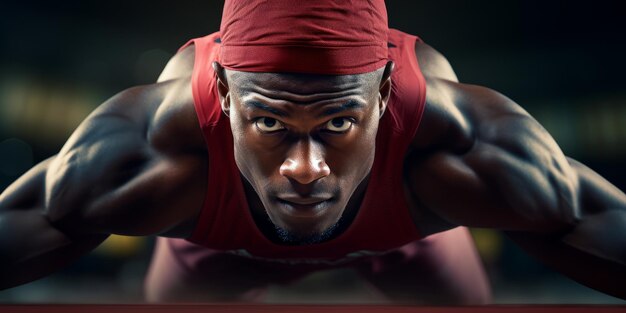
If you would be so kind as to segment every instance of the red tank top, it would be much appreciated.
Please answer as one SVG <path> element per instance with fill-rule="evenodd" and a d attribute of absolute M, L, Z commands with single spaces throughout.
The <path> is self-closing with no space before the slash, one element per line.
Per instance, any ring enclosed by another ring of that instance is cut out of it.
<path fill-rule="evenodd" d="M 234 160 L 233 143 L 229 120 L 221 111 L 216 85 L 215 74 L 211 65 L 219 56 L 220 42 L 218 33 L 192 40 L 182 48 L 194 43 L 195 49 L 195 62 L 192 77 L 192 89 L 195 107 L 208 149 L 209 156 L 208 189 L 198 223 L 190 238 L 176 241 L 177 250 L 186 251 L 181 245 L 193 243 L 215 250 L 226 251 L 251 257 L 296 263 L 335 262 L 352 259 L 359 256 L 383 253 L 419 239 L 420 235 L 413 222 L 405 198 L 403 183 L 403 163 L 406 151 L 418 127 L 425 105 L 425 81 L 419 69 L 414 50 L 415 43 L 419 38 L 394 30 L 389 31 L 389 58 L 396 63 L 392 78 L 392 92 L 387 109 L 381 120 L 376 140 L 375 158 L 365 196 L 356 217 L 346 231 L 332 240 L 316 244 L 303 246 L 289 246 L 276 244 L 267 239 L 257 227 L 249 210 L 239 171 Z"/>

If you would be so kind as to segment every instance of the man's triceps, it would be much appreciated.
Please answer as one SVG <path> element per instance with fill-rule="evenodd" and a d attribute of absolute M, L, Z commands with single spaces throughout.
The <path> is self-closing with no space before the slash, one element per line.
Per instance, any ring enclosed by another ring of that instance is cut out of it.
<path fill-rule="evenodd" d="M 426 202 L 426 206 L 449 221 L 457 224 L 478 227 L 489 227 L 503 230 L 549 232 L 557 231 L 567 228 L 576 220 L 577 190 L 576 176 L 557 144 L 542 126 L 514 102 L 496 92 L 482 87 L 451 83 L 445 83 L 442 88 L 454 101 L 449 104 L 443 103 L 438 105 L 452 107 L 461 113 L 449 118 L 462 120 L 453 124 L 465 125 L 465 138 L 471 142 L 462 149 L 437 149 L 422 161 L 415 171 L 420 198 Z"/>
<path fill-rule="evenodd" d="M 576 175 L 558 146 L 547 132 L 529 115 L 511 115 L 488 121 L 495 129 L 483 130 L 488 133 L 478 140 L 476 152 L 468 155 L 466 159 L 488 186 L 493 196 L 501 196 L 503 208 L 513 210 L 529 230 L 544 231 L 554 231 L 572 224 L 576 220 L 578 199 Z"/>
<path fill-rule="evenodd" d="M 94 223 L 93 214 L 104 214 L 100 217 L 106 216 L 107 212 L 94 212 L 94 206 L 98 201 L 124 184 L 138 174 L 139 170 L 150 158 L 145 151 L 145 143 L 134 130 L 131 122 L 118 117 L 98 116 L 87 120 L 82 124 L 57 156 L 50 164 L 45 176 L 45 191 L 44 212 L 51 222 L 75 232 L 88 234 L 92 233 L 111 234 L 109 230 Z M 114 214 L 114 210 L 109 213 Z"/>

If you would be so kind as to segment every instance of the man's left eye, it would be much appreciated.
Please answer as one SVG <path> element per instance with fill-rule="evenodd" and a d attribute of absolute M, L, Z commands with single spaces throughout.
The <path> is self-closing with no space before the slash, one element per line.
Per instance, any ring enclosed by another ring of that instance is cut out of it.
<path fill-rule="evenodd" d="M 353 122 L 348 119 L 344 117 L 340 117 L 342 118 L 335 118 L 327 122 L 327 123 L 325 128 L 330 131 L 335 132 L 344 132 L 348 130 L 349 130 L 353 123 Z"/>

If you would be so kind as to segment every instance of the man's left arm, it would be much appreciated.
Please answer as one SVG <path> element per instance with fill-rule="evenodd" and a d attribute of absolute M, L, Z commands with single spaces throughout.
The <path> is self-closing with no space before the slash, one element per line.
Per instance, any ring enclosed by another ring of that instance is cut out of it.
<path fill-rule="evenodd" d="M 612 295 L 626 299 L 626 194 L 583 165 L 566 157 L 546 130 L 525 111 L 511 100 L 489 89 L 445 80 L 432 79 L 429 83 L 429 106 L 423 118 L 422 138 L 431 138 L 413 154 L 419 156 L 409 169 L 409 182 L 422 208 L 433 213 L 452 225 L 493 228 L 504 231 L 526 250 L 557 270 L 584 284 Z M 444 132 L 428 125 L 444 125 Z M 442 134 L 440 139 L 432 139 L 437 132 Z"/>
<path fill-rule="evenodd" d="M 577 175 L 578 187 L 579 215 L 578 220 L 573 227 L 561 233 L 553 234 L 545 234 L 526 232 L 507 232 L 508 236 L 531 254 L 547 264 L 581 283 L 621 298 L 626 298 L 626 195 L 602 177 L 584 165 L 572 159 L 567 159 Z"/>

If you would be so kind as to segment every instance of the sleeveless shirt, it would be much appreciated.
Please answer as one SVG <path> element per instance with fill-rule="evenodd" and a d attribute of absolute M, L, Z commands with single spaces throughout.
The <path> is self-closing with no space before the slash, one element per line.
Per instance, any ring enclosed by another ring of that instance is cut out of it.
<path fill-rule="evenodd" d="M 216 76 L 211 65 L 213 61 L 219 61 L 220 37 L 218 33 L 190 40 L 182 49 L 193 44 L 195 51 L 195 61 L 192 76 L 192 90 L 195 108 L 208 150 L 209 159 L 208 174 L 208 188 L 199 220 L 191 236 L 185 240 L 172 240 L 172 246 L 183 258 L 185 251 L 194 251 L 198 245 L 217 251 L 222 251 L 264 260 L 271 260 L 285 263 L 336 264 L 349 261 L 364 255 L 379 255 L 421 238 L 420 234 L 410 215 L 403 184 L 403 164 L 408 147 L 415 134 L 425 107 L 426 84 L 415 55 L 415 43 L 422 39 L 390 28 L 388 37 L 389 57 L 396 64 L 392 76 L 392 88 L 391 95 L 377 132 L 375 156 L 364 198 L 356 216 L 353 221 L 343 233 L 330 240 L 315 244 L 299 246 L 277 244 L 266 238 L 256 226 L 249 208 L 240 174 L 234 159 L 233 140 L 229 119 L 221 110 L 216 84 Z"/>

